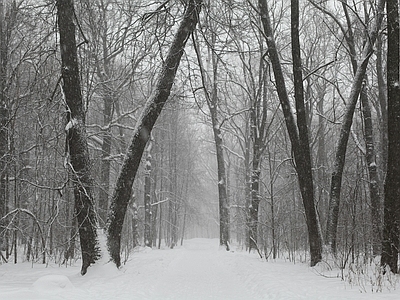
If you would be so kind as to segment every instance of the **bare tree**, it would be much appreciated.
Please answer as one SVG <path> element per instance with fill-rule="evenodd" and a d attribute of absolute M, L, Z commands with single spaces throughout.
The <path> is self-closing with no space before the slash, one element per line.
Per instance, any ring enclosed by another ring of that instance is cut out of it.
<path fill-rule="evenodd" d="M 151 166 L 152 161 L 152 157 L 151 152 L 152 144 L 151 139 L 148 143 L 146 151 L 145 171 L 144 194 L 144 202 L 145 216 L 144 227 L 145 225 L 144 234 L 144 240 L 145 246 L 150 247 L 152 246 L 152 228 L 151 224 L 152 220 L 151 195 L 151 178 L 152 164 Z"/>
<path fill-rule="evenodd" d="M 352 36 L 351 27 L 346 30 L 340 26 L 348 45 L 350 46 L 350 52 L 351 60 L 354 72 L 354 77 L 350 93 L 347 101 L 339 138 L 337 142 L 334 166 L 332 173 L 329 208 L 326 233 L 326 238 L 325 242 L 330 246 L 334 253 L 336 250 L 336 237 L 339 215 L 339 210 L 343 171 L 345 162 L 347 146 L 351 128 L 353 121 L 353 117 L 357 101 L 362 90 L 362 86 L 365 76 L 368 63 L 373 51 L 373 47 L 377 38 L 383 17 L 384 0 L 380 0 L 377 4 L 376 9 L 376 16 L 373 25 L 369 31 L 362 52 L 360 63 L 356 62 L 356 55 L 354 47 L 354 40 Z M 347 4 L 342 3 L 346 12 L 347 10 Z M 327 11 L 316 5 L 317 8 L 327 12 Z M 380 218 L 376 217 L 377 221 Z"/>
<path fill-rule="evenodd" d="M 7 171 L 9 167 L 9 138 L 10 116 L 10 102 L 7 96 L 8 83 L 7 80 L 8 75 L 7 70 L 10 48 L 10 41 L 13 27 L 15 26 L 15 22 L 17 11 L 16 2 L 14 1 L 9 5 L 5 5 L 2 0 L 0 3 L 0 220 L 7 212 L 7 187 L 8 183 L 7 176 Z M 0 234 L 2 235 L 3 231 L 2 222 L 0 222 Z M 3 244 L 7 244 L 5 240 Z M 1 239 L 0 244 L 2 244 Z"/>
<path fill-rule="evenodd" d="M 109 216 L 109 222 L 107 232 L 107 242 L 108 248 L 111 258 L 118 267 L 121 265 L 120 253 L 121 233 L 127 206 L 130 200 L 132 187 L 147 141 L 149 140 L 151 131 L 169 96 L 174 80 L 187 40 L 194 30 L 196 26 L 202 2 L 201 0 L 192 0 L 187 2 L 183 19 L 176 33 L 166 58 L 160 71 L 159 77 L 153 94 L 146 103 L 141 115 L 138 120 L 133 134 L 133 138 L 129 148 L 116 184 L 116 188 L 113 195 Z"/>
<path fill-rule="evenodd" d="M 399 223 L 400 204 L 399 200 L 400 188 L 400 94 L 400 66 L 399 36 L 400 32 L 399 21 L 399 13 L 398 0 L 387 0 L 387 38 L 388 42 L 387 59 L 387 90 L 388 112 L 388 161 L 387 172 L 384 189 L 384 224 L 382 248 L 381 265 L 385 267 L 388 266 L 393 273 L 398 273 L 399 236 L 400 232 Z"/>
<path fill-rule="evenodd" d="M 304 103 L 303 81 L 302 77 L 299 36 L 299 12 L 298 1 L 291 1 L 291 28 L 293 69 L 297 120 L 297 125 L 291 109 L 289 97 L 286 89 L 285 82 L 277 48 L 275 43 L 274 34 L 269 15 L 267 1 L 263 0 L 259 0 L 259 7 L 266 40 L 268 47 L 268 51 L 274 73 L 278 95 L 284 115 L 288 133 L 292 144 L 292 149 L 301 193 L 305 210 L 309 240 L 312 266 L 316 265 L 322 258 L 322 239 L 314 201 L 314 193 L 311 166 L 311 157 L 309 145 L 309 138 Z"/>
<path fill-rule="evenodd" d="M 96 229 L 97 225 L 97 221 L 94 207 L 94 203 L 91 189 L 93 184 L 90 172 L 90 163 L 85 124 L 85 112 L 82 98 L 77 55 L 77 50 L 75 34 L 74 11 L 74 7 L 73 0 L 59 0 L 56 2 L 57 8 L 58 24 L 60 36 L 60 43 L 62 66 L 63 91 L 67 108 L 67 119 L 68 123 L 66 127 L 68 152 L 70 161 L 71 177 L 74 184 L 75 212 L 78 223 L 79 232 L 82 256 L 82 264 L 81 275 L 86 274 L 88 267 L 92 264 L 99 258 L 100 252 L 98 245 Z"/>

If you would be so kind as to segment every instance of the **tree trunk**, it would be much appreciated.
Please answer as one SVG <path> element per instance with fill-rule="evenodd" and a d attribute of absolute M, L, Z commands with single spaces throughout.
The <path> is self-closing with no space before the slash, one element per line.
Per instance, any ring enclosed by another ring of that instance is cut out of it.
<path fill-rule="evenodd" d="M 295 85 L 295 94 L 297 118 L 297 126 L 290 107 L 290 103 L 285 84 L 282 68 L 280 62 L 278 51 L 275 44 L 274 36 L 269 16 L 268 6 L 266 0 L 259 0 L 261 19 L 263 25 L 270 58 L 274 73 L 277 90 L 283 112 L 288 133 L 291 141 L 299 184 L 304 206 L 310 246 L 311 266 L 316 265 L 322 258 L 322 240 L 315 207 L 311 165 L 311 159 L 309 145 L 308 131 L 304 103 L 304 96 L 301 69 L 300 46 L 299 40 L 298 25 L 299 20 L 298 5 L 298 1 L 293 1 L 291 6 L 292 10 L 292 46 L 293 70 Z"/>
<path fill-rule="evenodd" d="M 309 234 L 309 238 L 311 257 L 311 266 L 315 265 L 322 259 L 321 255 L 322 249 L 322 239 L 315 205 L 312 169 L 311 154 L 309 142 L 309 137 L 306 112 L 304 100 L 304 93 L 301 56 L 301 49 L 299 35 L 299 0 L 291 0 L 291 27 L 292 49 L 294 84 L 294 91 L 297 120 L 297 126 L 299 134 L 299 151 L 294 150 L 296 167 L 299 178 L 300 188 L 304 204 Z"/>
<path fill-rule="evenodd" d="M 400 205 L 399 197 L 400 193 L 400 81 L 400 71 L 399 66 L 400 62 L 399 58 L 400 54 L 399 47 L 399 23 L 398 0 L 387 0 L 387 38 L 388 42 L 387 57 L 387 90 L 388 112 L 388 159 L 387 172 L 384 189 L 384 223 L 382 249 L 381 265 L 385 267 L 388 266 L 393 273 L 398 273 L 399 235 L 399 227 Z"/>
<path fill-rule="evenodd" d="M 364 126 L 364 137 L 366 145 L 366 151 L 365 155 L 369 176 L 369 188 L 371 204 L 372 233 L 372 240 L 373 254 L 374 256 L 380 254 L 381 241 L 382 208 L 381 204 L 380 181 L 377 169 L 373 136 L 373 128 L 371 111 L 368 96 L 364 87 L 361 92 L 360 98 L 362 106 L 362 110 Z"/>
<path fill-rule="evenodd" d="M 169 125 L 169 134 L 170 132 L 169 141 L 169 189 L 170 199 L 168 207 L 168 220 L 169 246 L 172 250 L 177 244 L 177 233 L 178 225 L 176 216 L 177 216 L 178 205 L 179 201 L 178 190 L 178 178 L 177 159 L 178 126 L 179 112 L 176 106 L 171 110 L 171 119 Z"/>
<path fill-rule="evenodd" d="M 366 70 L 368 65 L 369 59 L 372 54 L 375 41 L 376 41 L 383 17 L 384 0 L 380 0 L 377 5 L 377 14 L 373 28 L 369 31 L 369 36 L 366 40 L 363 50 L 360 64 L 356 67 L 353 60 L 353 69 L 356 69 L 355 74 L 350 93 L 346 106 L 345 112 L 336 149 L 335 160 L 331 180 L 331 186 L 328 216 L 326 234 L 326 242 L 330 247 L 334 254 L 336 251 L 336 237 L 339 214 L 340 198 L 342 178 L 345 161 L 347 146 L 355 108 L 358 98 L 362 88 L 362 83 L 365 78 Z"/>
<path fill-rule="evenodd" d="M 387 119 L 388 115 L 387 108 L 387 97 L 386 84 L 384 78 L 383 55 L 382 35 L 379 35 L 377 40 L 376 63 L 377 74 L 378 90 L 379 103 L 380 111 L 380 115 L 378 118 L 380 126 L 380 171 L 380 177 L 382 182 L 386 173 L 387 168 L 388 142 L 387 138 L 388 124 Z M 381 184 L 381 191 L 383 191 L 383 187 Z"/>
<path fill-rule="evenodd" d="M 251 203 L 249 207 L 249 242 L 248 240 L 249 246 L 249 252 L 253 249 L 258 249 L 258 243 L 257 245 L 258 237 L 258 217 L 259 213 L 260 193 L 260 182 L 259 184 L 261 172 L 260 168 L 261 160 L 260 146 L 258 143 L 254 143 L 253 148 L 253 160 L 252 164 L 251 187 Z"/>
<path fill-rule="evenodd" d="M 217 83 L 218 73 L 218 58 L 213 50 L 211 56 L 212 70 L 213 74 L 212 76 L 211 93 L 206 88 L 207 84 L 200 52 L 196 46 L 195 48 L 196 54 L 200 69 L 201 76 L 207 102 L 210 113 L 214 139 L 216 150 L 217 166 L 218 188 L 219 210 L 220 245 L 225 247 L 229 252 L 229 244 L 230 220 L 228 203 L 227 184 L 227 180 L 222 136 L 221 133 L 221 125 L 218 116 L 218 87 Z M 214 47 L 216 40 L 216 33 L 212 31 L 211 42 L 211 47 Z"/>
<path fill-rule="evenodd" d="M 152 220 L 151 195 L 151 176 L 150 178 L 151 170 L 151 150 L 152 144 L 149 140 L 146 151 L 147 153 L 145 169 L 144 195 L 144 208 L 145 212 L 144 231 L 144 242 L 145 246 L 150 247 L 152 246 L 152 232 L 151 228 Z"/>
<path fill-rule="evenodd" d="M 9 133 L 10 113 L 9 108 L 10 104 L 7 95 L 7 70 L 9 51 L 9 46 L 12 35 L 12 30 L 15 25 L 15 22 L 17 14 L 17 9 L 15 1 L 9 6 L 2 1 L 0 3 L 0 219 L 7 213 L 8 175 L 8 166 L 10 162 L 9 153 Z M 2 222 L 0 222 L 0 235 L 3 234 Z M 5 232 L 4 237 L 8 245 L 6 234 Z"/>
<path fill-rule="evenodd" d="M 258 249 L 258 233 L 259 205 L 261 200 L 260 193 L 260 187 L 261 167 L 264 151 L 266 147 L 267 137 L 269 126 L 267 126 L 267 82 L 266 78 L 270 78 L 266 67 L 265 66 L 263 48 L 261 45 L 261 53 L 259 67 L 258 91 L 252 100 L 250 115 L 251 121 L 251 135 L 253 142 L 252 173 L 251 171 L 251 204 L 249 207 L 249 215 L 250 219 L 249 230 L 249 250 L 254 249 Z"/>
<path fill-rule="evenodd" d="M 97 222 L 91 189 L 93 185 L 90 170 L 90 163 L 85 124 L 85 114 L 81 92 L 75 33 L 74 14 L 73 0 L 58 0 L 56 3 L 57 7 L 58 23 L 60 38 L 60 43 L 62 66 L 63 90 L 67 107 L 67 117 L 68 123 L 66 127 L 67 137 L 67 143 L 74 187 L 75 207 L 75 212 L 78 223 L 79 232 L 82 256 L 82 264 L 81 275 L 86 274 L 87 268 L 99 258 L 100 252 L 98 245 L 96 229 Z"/>
<path fill-rule="evenodd" d="M 118 178 L 112 200 L 109 216 L 109 221 L 107 233 L 107 242 L 108 248 L 111 258 L 118 267 L 121 265 L 120 253 L 121 233 L 125 214 L 131 195 L 132 186 L 138 169 L 145 146 L 150 137 L 150 133 L 164 105 L 168 99 L 172 86 L 184 49 L 187 40 L 194 30 L 197 23 L 202 1 L 200 0 L 190 0 L 187 5 L 183 19 L 172 43 L 168 54 L 163 64 L 155 90 L 153 94 L 147 102 L 134 130 L 133 139 L 127 153 Z"/>
<path fill-rule="evenodd" d="M 8 117 L 9 113 L 8 110 L 8 106 L 6 94 L 6 83 L 7 55 L 8 52 L 6 40 L 6 28 L 4 20 L 4 5 L 2 0 L 0 3 L 0 220 L 6 213 L 6 204 L 7 178 L 8 134 Z M 2 222 L 0 222 L 0 236 L 3 232 Z"/>
<path fill-rule="evenodd" d="M 216 148 L 218 176 L 218 186 L 219 204 L 220 226 L 220 245 L 225 247 L 228 252 L 229 250 L 229 211 L 227 194 L 226 177 L 225 165 L 223 149 L 223 144 L 221 136 L 221 131 L 218 125 L 214 125 L 215 122 L 213 122 L 213 127 L 214 137 Z"/>

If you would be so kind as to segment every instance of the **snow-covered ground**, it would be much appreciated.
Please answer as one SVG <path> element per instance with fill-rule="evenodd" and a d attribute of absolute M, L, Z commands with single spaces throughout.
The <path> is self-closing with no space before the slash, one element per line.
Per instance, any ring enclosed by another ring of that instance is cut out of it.
<path fill-rule="evenodd" d="M 192 300 L 213 299 L 224 300 L 299 299 L 400 299 L 400 288 L 389 290 L 385 288 L 380 293 L 373 293 L 367 285 L 363 287 L 347 283 L 329 273 L 330 277 L 319 274 L 322 269 L 311 268 L 304 264 L 295 264 L 278 260 L 266 262 L 253 253 L 237 251 L 227 252 L 219 248 L 217 239 L 194 239 L 185 241 L 184 246 L 176 249 L 154 250 L 143 248 L 133 254 L 121 270 L 117 270 L 113 264 L 102 261 L 90 268 L 85 276 L 81 277 L 79 261 L 75 266 L 61 266 L 24 263 L 15 265 L 11 263 L 0 265 L 0 300 L 56 300 L 60 299 L 87 300 L 124 299 L 137 300 L 173 300 Z M 399 280 L 393 276 L 392 281 Z M 394 283 L 388 286 L 393 287 Z"/>

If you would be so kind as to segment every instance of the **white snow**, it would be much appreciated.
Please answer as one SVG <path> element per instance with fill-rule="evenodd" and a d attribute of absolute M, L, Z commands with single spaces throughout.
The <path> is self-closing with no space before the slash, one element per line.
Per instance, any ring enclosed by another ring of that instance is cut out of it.
<path fill-rule="evenodd" d="M 70 289 L 71 289 L 75 288 L 67 276 L 63 275 L 45 275 L 36 280 L 32 285 L 34 289 L 40 292 L 43 291 L 52 293 Z"/>
<path fill-rule="evenodd" d="M 336 276 L 323 276 L 319 273 L 323 268 L 311 268 L 302 262 L 294 264 L 285 260 L 267 261 L 259 258 L 257 254 L 240 251 L 228 252 L 219 248 L 219 241 L 215 239 L 193 239 L 184 241 L 184 246 L 173 249 L 152 250 L 148 248 L 141 248 L 132 253 L 128 262 L 119 271 L 110 263 L 106 263 L 104 256 L 101 261 L 89 269 L 85 276 L 80 275 L 80 261 L 71 266 L 46 265 L 26 263 L 0 265 L 0 299 L 15 300 L 47 300 L 70 299 L 100 300 L 113 299 L 126 300 L 130 299 L 141 300 L 193 300 L 214 299 L 223 300 L 298 299 L 368 299 L 400 299 L 400 290 L 384 288 L 383 292 L 373 293 L 368 290 L 364 291 L 359 286 L 346 283 Z M 393 281 L 399 280 L 394 275 Z"/>
<path fill-rule="evenodd" d="M 78 124 L 78 123 L 77 119 L 73 118 L 71 118 L 69 122 L 66 124 L 65 131 L 67 132 L 72 128 Z"/>

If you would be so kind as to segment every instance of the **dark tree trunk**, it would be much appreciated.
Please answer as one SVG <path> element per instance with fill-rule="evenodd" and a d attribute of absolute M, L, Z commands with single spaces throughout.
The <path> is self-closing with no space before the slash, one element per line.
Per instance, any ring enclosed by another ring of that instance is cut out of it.
<path fill-rule="evenodd" d="M 212 87 L 211 92 L 205 90 L 205 94 L 210 113 L 216 150 L 217 165 L 218 185 L 220 234 L 220 245 L 225 247 L 229 252 L 230 226 L 230 222 L 227 186 L 227 180 L 222 136 L 221 133 L 221 125 L 218 116 L 218 88 L 217 84 L 218 72 L 218 58 L 214 51 L 212 51 L 211 58 L 213 75 L 212 78 Z M 204 89 L 206 86 L 206 81 L 200 51 L 195 47 L 197 57 L 200 68 Z M 216 36 L 215 32 L 212 32 L 211 41 L 211 47 L 215 46 Z"/>
<path fill-rule="evenodd" d="M 67 119 L 68 123 L 66 127 L 67 137 L 67 144 L 69 152 L 71 171 L 71 176 L 74 186 L 75 208 L 75 212 L 78 224 L 82 256 L 82 265 L 81 274 L 83 275 L 87 272 L 87 268 L 97 260 L 100 254 L 98 245 L 96 229 L 97 223 L 92 194 L 92 180 L 90 172 L 90 164 L 85 124 L 85 114 L 81 92 L 75 33 L 74 14 L 73 0 L 58 0 L 56 3 L 57 7 L 58 23 L 60 38 L 60 43 L 62 66 L 63 90 L 67 107 Z"/>
<path fill-rule="evenodd" d="M 9 131 L 10 115 L 9 106 L 10 104 L 7 97 L 7 70 L 9 51 L 9 46 L 12 35 L 12 31 L 15 25 L 17 10 L 16 3 L 6 4 L 1 0 L 0 7 L 0 220 L 7 212 L 8 176 L 8 166 L 10 162 L 9 157 Z M 6 248 L 8 248 L 8 241 L 7 234 L 9 233 L 3 231 L 2 222 L 0 222 L 0 236 L 4 234 Z M 6 255 L 8 255 L 8 251 L 6 250 Z"/>
<path fill-rule="evenodd" d="M 220 225 L 220 245 L 225 247 L 229 251 L 229 212 L 227 192 L 227 180 L 226 173 L 224 156 L 223 143 L 220 126 L 218 119 L 218 114 L 217 109 L 218 105 L 217 84 L 217 64 L 215 56 L 213 59 L 213 72 L 214 74 L 212 95 L 208 102 L 211 115 L 216 152 L 217 162 L 218 184 L 219 205 Z"/>
<path fill-rule="evenodd" d="M 212 54 L 213 78 L 212 96 L 207 103 L 210 111 L 213 129 L 214 139 L 216 148 L 218 183 L 220 226 L 220 245 L 229 250 L 229 212 L 227 190 L 227 179 L 226 172 L 222 137 L 220 125 L 218 119 L 218 114 L 217 107 L 218 109 L 217 79 L 218 77 L 217 58 L 214 52 Z M 212 42 L 213 46 L 215 43 L 215 33 L 213 33 Z"/>
<path fill-rule="evenodd" d="M 399 236 L 400 200 L 399 202 L 400 188 L 400 88 L 399 77 L 400 71 L 399 66 L 400 62 L 399 58 L 400 54 L 399 49 L 399 23 L 398 0 L 387 0 L 387 38 L 388 42 L 387 59 L 387 86 L 388 116 L 388 159 L 387 172 L 384 189 L 384 223 L 382 249 L 381 263 L 384 267 L 388 266 L 393 273 L 398 273 Z"/>
<path fill-rule="evenodd" d="M 216 146 L 217 163 L 218 173 L 218 185 L 219 203 L 220 225 L 220 245 L 225 247 L 228 251 L 229 249 L 229 212 L 227 192 L 226 183 L 226 177 L 224 157 L 223 148 L 223 143 L 221 137 L 221 133 L 220 129 L 217 124 L 217 127 L 213 126 L 214 128 L 214 138 Z"/>
<path fill-rule="evenodd" d="M 373 236 L 372 237 L 373 254 L 376 255 L 380 254 L 381 243 L 382 241 L 381 237 L 382 211 L 380 188 L 380 181 L 377 169 L 373 136 L 373 128 L 371 110 L 368 97 L 364 87 L 361 92 L 360 98 L 362 106 L 362 110 L 364 126 L 364 137 L 366 145 L 366 151 L 365 155 L 369 176 L 369 188 L 371 204 L 372 232 Z"/>
<path fill-rule="evenodd" d="M 339 137 L 336 148 L 335 160 L 331 180 L 331 188 L 326 233 L 326 242 L 330 247 L 334 254 L 336 251 L 336 237 L 339 214 L 340 199 L 342 178 L 346 155 L 347 145 L 352 124 L 355 107 L 362 88 L 362 84 L 365 78 L 366 70 L 368 65 L 369 59 L 372 54 L 375 41 L 376 41 L 383 17 L 384 0 L 378 1 L 375 23 L 369 33 L 369 37 L 366 41 L 363 50 L 360 63 L 357 67 L 355 59 L 352 61 L 353 69 L 355 73 L 349 97 L 347 102 Z M 352 45 L 352 39 L 350 38 L 347 44 Z M 353 51 L 350 52 L 351 56 L 353 56 Z"/>
<path fill-rule="evenodd" d="M 380 172 L 381 182 L 382 182 L 386 173 L 387 168 L 388 144 L 388 139 L 387 135 L 388 127 L 387 129 L 388 124 L 387 119 L 388 115 L 387 108 L 387 98 L 386 83 L 384 79 L 383 54 L 382 56 L 383 48 L 382 35 L 379 35 L 377 40 L 376 63 L 379 101 L 380 115 L 378 118 L 380 126 L 380 165 Z M 383 191 L 383 186 L 381 186 L 381 191 Z"/>
<path fill-rule="evenodd" d="M 6 213 L 6 202 L 7 180 L 7 167 L 8 145 L 8 105 L 6 95 L 6 83 L 7 55 L 8 51 L 7 46 L 6 29 L 6 25 L 4 19 L 4 10 L 3 1 L 0 4 L 0 220 Z M 0 240 L 3 233 L 3 229 L 1 221 L 0 224 Z"/>
<path fill-rule="evenodd" d="M 253 160 L 252 164 L 251 185 L 251 203 L 249 206 L 249 252 L 253 249 L 258 250 L 258 243 L 257 245 L 258 237 L 258 221 L 260 198 L 260 176 L 261 172 L 260 167 L 260 160 L 259 149 L 258 151 L 259 146 L 255 143 L 253 147 Z"/>
<path fill-rule="evenodd" d="M 263 25 L 270 58 L 274 73 L 278 95 L 284 115 L 287 129 L 292 145 L 298 180 L 305 210 L 310 247 L 311 261 L 311 266 L 317 264 L 322 258 L 322 240 L 314 200 L 314 196 L 308 133 L 304 102 L 304 96 L 301 69 L 300 46 L 299 40 L 298 25 L 299 20 L 298 5 L 298 1 L 292 1 L 292 35 L 292 45 L 293 71 L 295 83 L 295 97 L 297 117 L 297 126 L 290 107 L 290 103 L 285 84 L 282 68 L 280 62 L 278 51 L 276 47 L 267 4 L 267 0 L 259 0 L 261 19 Z"/>
<path fill-rule="evenodd" d="M 318 202 L 317 206 L 324 217 L 327 210 L 327 202 L 328 196 L 326 192 L 326 187 L 328 186 L 327 165 L 326 141 L 325 137 L 326 133 L 326 124 L 324 106 L 325 102 L 324 100 L 326 89 L 324 85 L 319 87 L 317 96 L 319 100 L 317 104 L 318 118 L 318 130 L 317 134 L 318 138 L 317 150 L 316 165 L 315 165 L 317 172 L 316 171 L 317 176 L 316 180 L 318 188 L 317 191 L 316 198 Z"/>
<path fill-rule="evenodd" d="M 258 91 L 254 97 L 250 113 L 251 123 L 251 135 L 253 143 L 253 149 L 251 181 L 251 204 L 249 207 L 249 250 L 256 249 L 259 251 L 257 243 L 258 241 L 258 225 L 259 205 L 261 200 L 260 193 L 260 188 L 261 166 L 264 152 L 266 147 L 267 137 L 269 126 L 267 126 L 267 78 L 269 78 L 268 69 L 265 67 L 263 46 L 261 48 L 261 54 L 259 66 L 260 66 L 259 73 Z"/>
<path fill-rule="evenodd" d="M 306 112 L 304 100 L 304 93 L 301 58 L 301 49 L 299 35 L 299 0 L 291 0 L 291 27 L 292 49 L 294 84 L 294 91 L 297 120 L 297 125 L 299 137 L 299 150 L 294 149 L 294 153 L 297 172 L 299 177 L 299 183 L 304 205 L 309 234 L 309 238 L 311 258 L 311 266 L 317 264 L 322 258 L 321 254 L 322 250 L 322 241 L 319 222 L 316 211 L 314 196 L 311 155 L 309 143 L 309 137 Z"/>
<path fill-rule="evenodd" d="M 116 188 L 113 194 L 109 217 L 107 244 L 111 258 L 118 267 L 121 265 L 120 252 L 121 235 L 124 218 L 131 195 L 132 186 L 138 169 L 145 146 L 150 137 L 150 133 L 164 105 L 168 99 L 172 86 L 184 49 L 187 40 L 194 30 L 197 23 L 202 1 L 200 0 L 190 0 L 187 5 L 183 19 L 172 43 L 168 54 L 163 64 L 156 87 L 152 96 L 147 102 L 134 130 L 133 139 L 129 147 L 116 184 Z"/>

